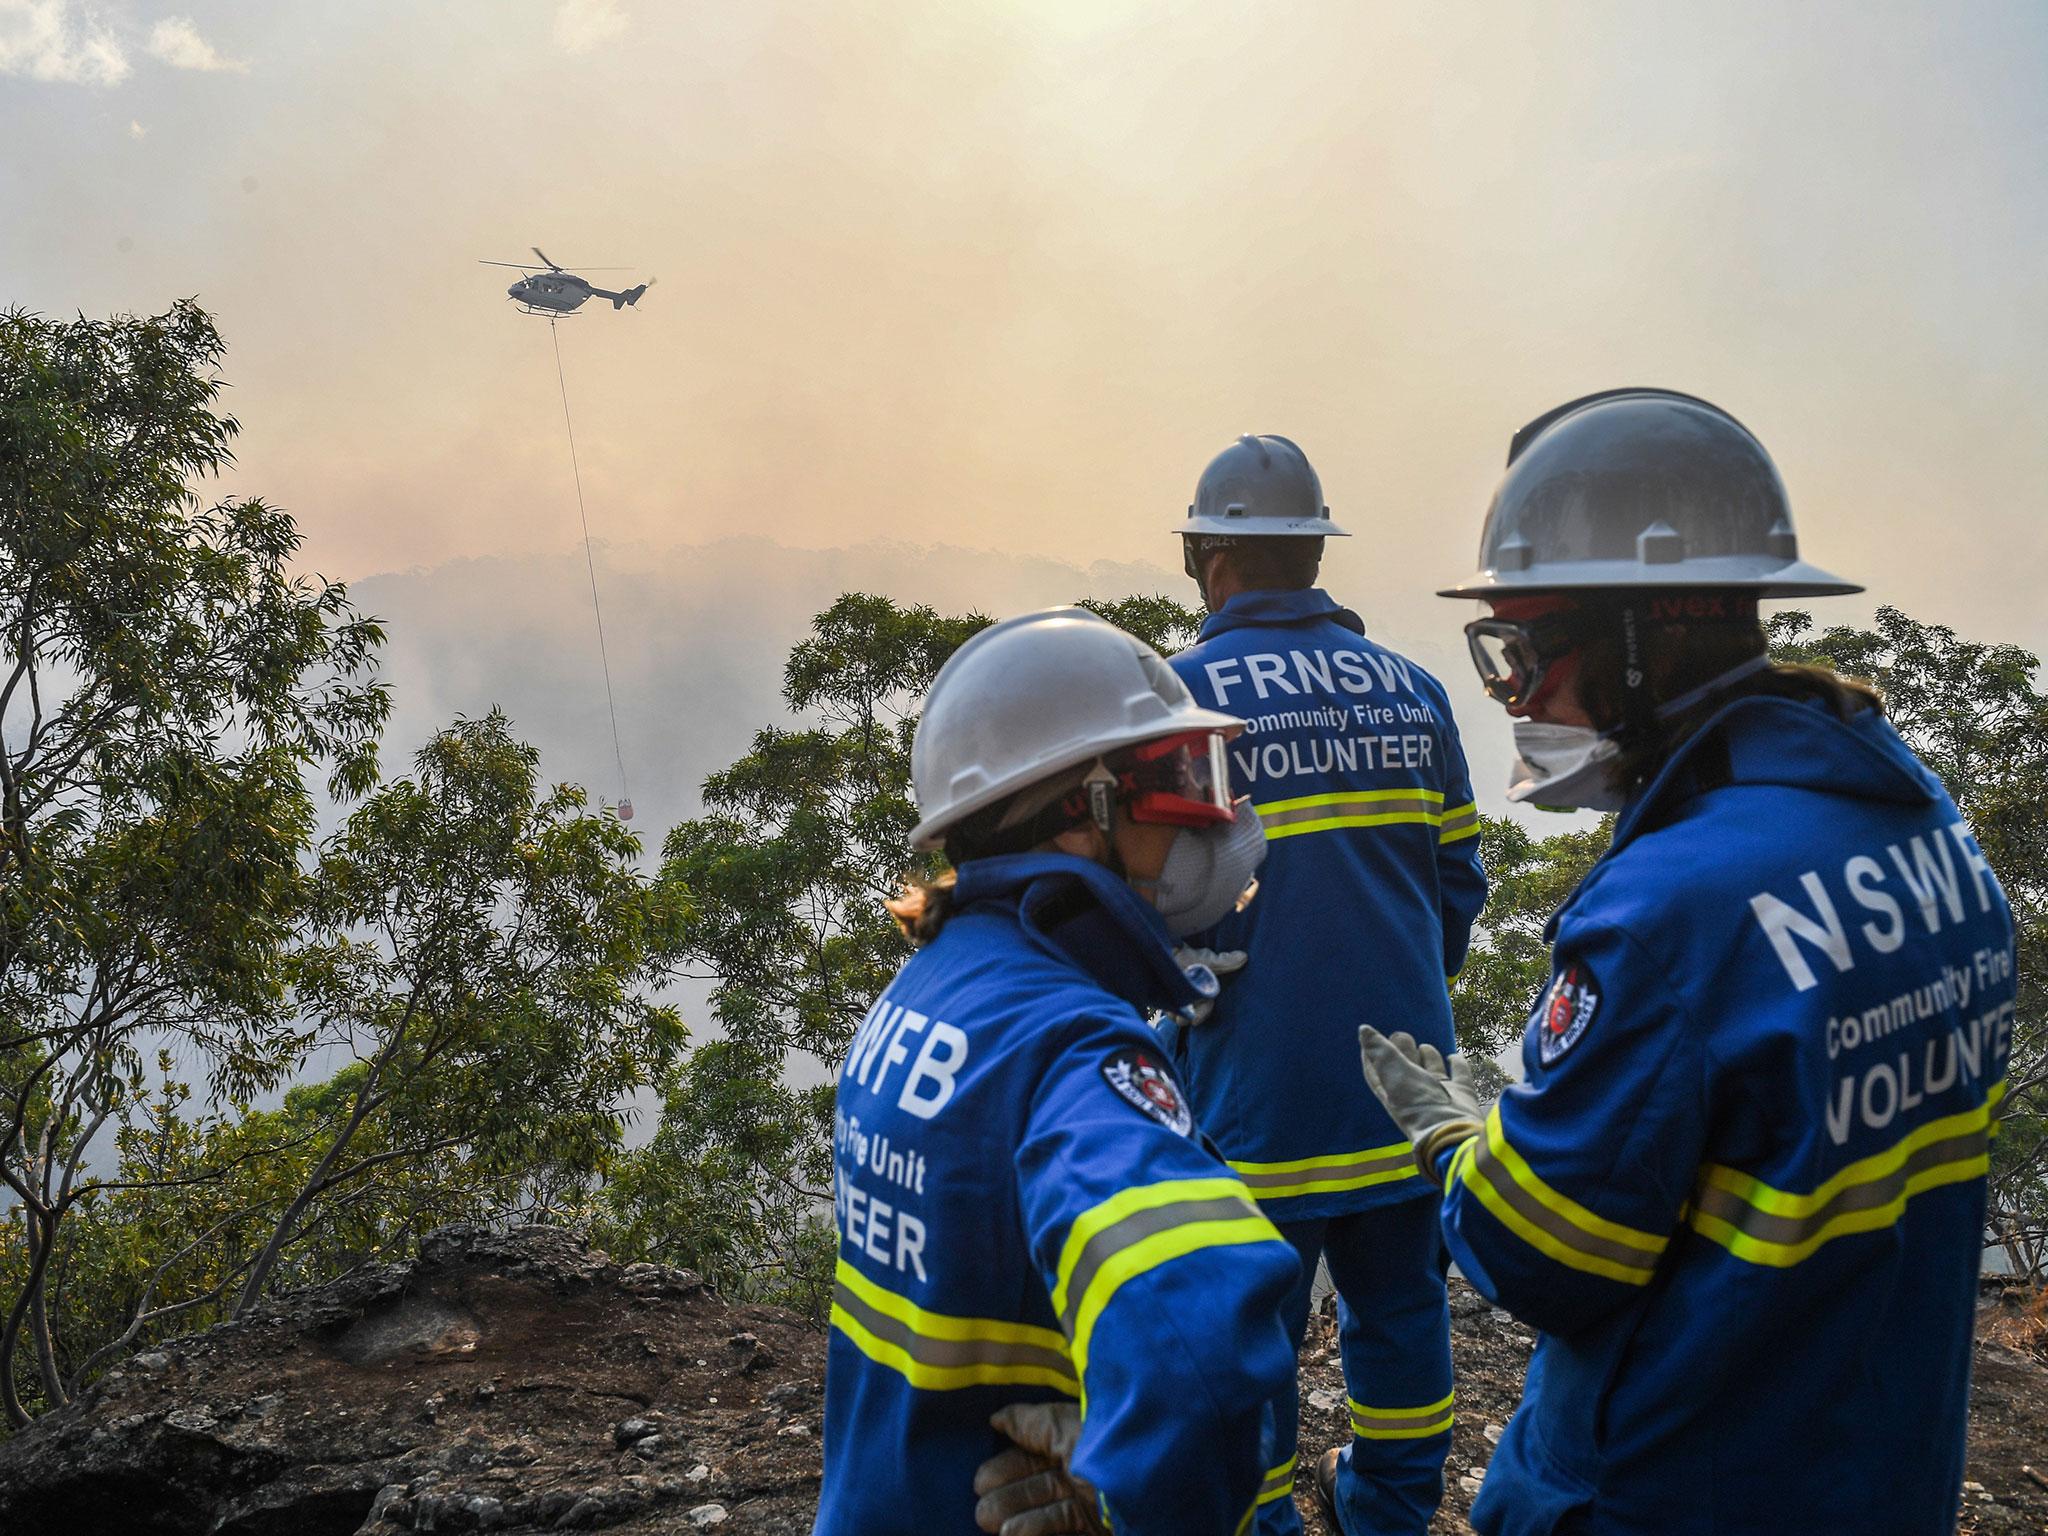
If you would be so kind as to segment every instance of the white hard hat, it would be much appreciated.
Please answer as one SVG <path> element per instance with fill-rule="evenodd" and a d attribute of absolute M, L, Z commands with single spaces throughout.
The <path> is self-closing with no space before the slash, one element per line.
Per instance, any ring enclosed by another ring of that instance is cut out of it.
<path fill-rule="evenodd" d="M 1347 532 L 1330 519 L 1318 477 L 1302 449 L 1290 439 L 1274 434 L 1246 435 L 1215 455 L 1201 476 L 1186 518 L 1176 531 L 1184 535 L 1238 537 L 1345 537 Z"/>
<path fill-rule="evenodd" d="M 1152 648 L 1084 608 L 1062 607 L 1015 617 L 977 633 L 948 660 L 929 690 L 913 744 L 912 773 L 920 820 L 910 836 L 913 849 L 932 850 L 965 818 L 1053 775 L 1124 748 L 1180 733 L 1242 730 L 1243 720 L 1198 706 L 1180 678 Z"/>
<path fill-rule="evenodd" d="M 1486 600 L 1575 589 L 1718 588 L 1746 590 L 1764 598 L 1853 594 L 1863 588 L 1801 560 L 1785 487 L 1761 442 L 1725 410 L 1695 397 L 1654 388 L 1624 388 L 1589 396 L 1551 410 L 1516 433 L 1482 533 L 1479 572 L 1438 595 Z"/>

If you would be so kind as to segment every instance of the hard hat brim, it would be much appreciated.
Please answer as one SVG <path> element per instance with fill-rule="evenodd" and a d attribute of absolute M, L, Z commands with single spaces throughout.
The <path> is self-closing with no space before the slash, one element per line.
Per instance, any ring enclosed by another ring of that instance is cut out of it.
<path fill-rule="evenodd" d="M 1866 589 L 1802 561 L 1763 566 L 1752 556 L 1687 559 L 1658 569 L 1627 559 L 1548 562 L 1525 571 L 1481 570 L 1460 584 L 1436 592 L 1442 598 L 1479 600 L 1577 590 L 1708 588 L 1747 590 L 1764 599 L 1850 595 Z"/>
<path fill-rule="evenodd" d="M 1349 533 L 1328 518 L 1234 518 L 1210 516 L 1190 516 L 1177 525 L 1174 531 L 1179 534 L 1252 538 L 1258 537 L 1350 537 Z"/>
<path fill-rule="evenodd" d="M 1169 720 L 1151 722 L 1142 727 L 1077 741 L 1025 769 L 990 784 L 917 823 L 908 838 L 913 851 L 933 851 L 941 845 L 947 831 L 975 813 L 1045 779 L 1108 754 L 1161 738 L 1208 730 L 1222 731 L 1233 738 L 1247 726 L 1242 718 L 1195 706 L 1182 710 Z"/>

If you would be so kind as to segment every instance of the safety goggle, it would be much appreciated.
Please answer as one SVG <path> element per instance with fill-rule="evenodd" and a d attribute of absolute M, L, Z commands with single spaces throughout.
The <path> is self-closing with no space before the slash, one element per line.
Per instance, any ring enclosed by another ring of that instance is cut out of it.
<path fill-rule="evenodd" d="M 1491 617 L 1475 620 L 1464 626 L 1470 652 L 1484 689 L 1493 700 L 1511 708 L 1525 705 L 1538 693 L 1551 666 L 1583 644 L 1584 634 L 1575 614 L 1559 614 L 1524 620 Z"/>
<path fill-rule="evenodd" d="M 1220 732 L 1204 731 L 1161 739 L 1135 748 L 1117 777 L 1126 808 L 1133 821 L 1186 826 L 1202 826 L 1233 821 L 1235 816 L 1230 790 L 1225 739 Z"/>

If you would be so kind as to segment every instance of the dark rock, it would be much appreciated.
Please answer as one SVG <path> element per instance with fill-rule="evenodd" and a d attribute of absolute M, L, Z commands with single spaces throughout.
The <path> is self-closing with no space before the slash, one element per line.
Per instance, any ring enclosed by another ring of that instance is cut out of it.
<path fill-rule="evenodd" d="M 703 1289 L 703 1278 L 691 1270 L 647 1263 L 636 1263 L 625 1267 L 619 1278 L 620 1288 L 634 1295 L 652 1298 L 678 1298 L 690 1296 Z"/>
<path fill-rule="evenodd" d="M 622 1270 L 566 1232 L 543 1227 L 500 1232 L 457 1227 L 430 1234 L 417 1261 L 383 1266 L 260 1305 L 250 1319 L 169 1343 L 102 1379 L 91 1392 L 0 1444 L 0 1533 L 164 1532 L 179 1536 L 403 1536 L 407 1532 L 599 1529 L 638 1536 L 695 1529 L 689 1512 L 729 1489 L 745 1493 L 725 1530 L 804 1536 L 815 1504 L 820 1455 L 814 1439 L 778 1440 L 745 1427 L 766 1417 L 766 1393 L 813 1423 L 820 1409 L 824 1334 L 791 1314 L 765 1308 L 726 1308 L 691 1272 L 649 1265 Z M 718 1477 L 648 1476 L 683 1448 Z M 747 1359 L 771 1358 L 752 1372 L 734 1371 L 735 1337 L 751 1336 Z M 618 1426 L 622 1456 L 606 1445 L 604 1426 Z"/>
<path fill-rule="evenodd" d="M 1482 1317 L 1494 1311 L 1490 1302 L 1473 1290 L 1460 1286 L 1451 1289 L 1449 1297 L 1450 1312 L 1454 1319 Z"/>
<path fill-rule="evenodd" d="M 613 1444 L 619 1448 L 626 1448 L 641 1440 L 657 1434 L 660 1427 L 646 1418 L 635 1417 L 624 1420 L 613 1427 Z"/>

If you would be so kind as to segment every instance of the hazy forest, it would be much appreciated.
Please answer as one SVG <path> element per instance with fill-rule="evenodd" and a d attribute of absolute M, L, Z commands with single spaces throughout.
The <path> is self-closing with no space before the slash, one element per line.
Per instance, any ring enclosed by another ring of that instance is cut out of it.
<path fill-rule="evenodd" d="M 239 430 L 221 402 L 223 343 L 205 312 L 184 303 L 159 316 L 92 321 L 0 314 L 0 1203 L 0 1404 L 17 1429 L 155 1341 L 245 1313 L 261 1298 L 398 1256 L 447 1221 L 569 1225 L 617 1257 L 690 1266 L 730 1298 L 773 1300 L 818 1317 L 830 1287 L 830 1076 L 853 1028 L 906 951 L 880 906 L 906 868 L 909 745 L 921 695 L 946 657 L 988 617 L 846 593 L 786 658 L 783 718 L 761 722 L 750 751 L 705 781 L 705 815 L 672 828 L 658 851 L 546 768 L 502 714 L 453 721 L 406 763 L 379 754 L 391 700 L 378 672 L 382 627 L 338 584 L 314 579 L 290 514 L 259 499 L 212 499 Z M 2040 1281 L 2048 1270 L 2048 897 L 2048 701 L 2032 654 L 1882 607 L 1870 627 L 1820 628 L 1796 610 L 1771 619 L 1776 651 L 1874 682 L 1909 743 L 1946 779 L 2008 891 L 2020 926 L 2020 1001 L 2004 1127 L 1993 1157 L 1992 1261 Z M 1454 1000 L 1463 1049 L 1489 1059 L 1516 1039 L 1547 972 L 1542 923 L 1601 852 L 1601 831 L 1539 837 L 1504 819 L 1483 832 L 1493 894 Z M 1166 650 L 1187 644 L 1199 616 L 1164 595 L 1092 593 L 1089 605 Z M 666 988 L 678 976 L 710 978 L 712 1019 L 685 1021 Z M 628 1098 L 647 1089 L 660 1106 L 652 1124 L 630 1124 Z"/>

